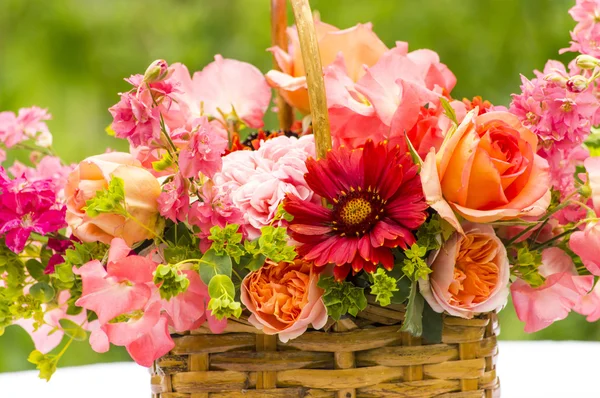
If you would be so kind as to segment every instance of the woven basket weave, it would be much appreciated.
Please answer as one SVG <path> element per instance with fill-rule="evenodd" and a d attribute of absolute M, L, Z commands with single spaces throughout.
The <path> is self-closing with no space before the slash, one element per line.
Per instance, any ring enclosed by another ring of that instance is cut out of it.
<path fill-rule="evenodd" d="M 370 305 L 354 319 L 327 324 L 328 331 L 310 331 L 285 344 L 278 341 L 276 336 L 266 336 L 243 320 L 230 322 L 224 334 L 212 335 L 208 329 L 201 328 L 188 335 L 174 336 L 175 346 L 171 353 L 157 360 L 152 370 L 152 389 L 154 398 L 299 398 L 303 397 L 360 398 L 399 397 L 489 398 L 500 396 L 499 383 L 495 369 L 497 350 L 496 336 L 498 328 L 496 314 L 488 314 L 481 318 L 468 320 L 448 316 L 444 318 L 442 344 L 424 345 L 421 339 L 398 331 L 404 316 L 404 306 L 379 307 L 369 296 Z"/>
<path fill-rule="evenodd" d="M 265 335 L 247 322 L 247 313 L 239 320 L 229 320 L 224 334 L 213 335 L 205 326 L 186 335 L 173 335 L 175 347 L 170 353 L 156 361 L 152 369 L 152 398 L 298 398 L 302 397 L 363 398 L 398 397 L 490 398 L 501 396 L 495 369 L 498 325 L 495 313 L 469 320 L 444 316 L 441 344 L 430 344 L 399 330 L 404 318 L 404 306 L 395 305 L 381 307 L 369 296 L 369 306 L 356 317 L 335 322 L 331 319 L 322 331 L 311 330 L 286 344 L 279 342 L 276 336 Z M 294 12 L 306 73 L 317 156 L 322 158 L 331 146 L 331 141 L 322 70 L 310 7 L 307 0 L 290 0 Z M 287 25 L 286 0 L 272 0 L 272 43 L 287 48 L 285 29 Z M 289 128 L 293 114 L 291 108 L 278 96 L 279 121 L 282 129 Z"/>

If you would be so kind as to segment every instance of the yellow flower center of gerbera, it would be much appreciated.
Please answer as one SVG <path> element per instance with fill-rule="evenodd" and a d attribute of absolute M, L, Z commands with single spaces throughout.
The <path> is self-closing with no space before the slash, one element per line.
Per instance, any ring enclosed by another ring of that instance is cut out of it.
<path fill-rule="evenodd" d="M 356 225 L 361 223 L 365 221 L 371 214 L 372 210 L 372 206 L 366 199 L 360 198 L 355 198 L 348 201 L 341 210 L 340 215 L 341 218 L 346 225 Z"/>

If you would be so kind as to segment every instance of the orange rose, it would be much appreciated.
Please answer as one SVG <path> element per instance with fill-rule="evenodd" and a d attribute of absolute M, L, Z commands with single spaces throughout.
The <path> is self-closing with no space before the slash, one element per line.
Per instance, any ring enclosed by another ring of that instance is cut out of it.
<path fill-rule="evenodd" d="M 278 264 L 267 262 L 263 267 L 247 275 L 244 279 L 241 290 L 241 301 L 252 314 L 249 319 L 250 323 L 268 335 L 278 334 L 280 340 L 284 343 L 299 336 L 305 332 L 310 324 L 316 329 L 322 328 L 328 320 L 326 308 L 322 300 L 323 291 L 317 285 L 319 276 L 314 272 L 311 264 L 297 259 L 294 263 L 284 263 Z"/>
<path fill-rule="evenodd" d="M 315 24 L 321 59 L 323 68 L 334 62 L 339 53 L 342 54 L 349 76 L 355 82 L 365 74 L 363 65 L 373 66 L 384 52 L 388 49 L 372 30 L 372 24 L 359 24 L 351 28 L 343 30 L 315 19 Z M 297 31 L 295 27 L 288 28 L 289 48 L 287 52 L 277 46 L 270 49 L 273 53 L 281 71 L 270 70 L 266 75 L 267 80 L 271 86 L 277 89 L 288 103 L 304 114 L 308 114 L 310 110 L 305 74 Z"/>
<path fill-rule="evenodd" d="M 118 237 L 124 239 L 129 246 L 153 236 L 149 230 L 154 230 L 159 217 L 157 199 L 161 192 L 161 188 L 157 179 L 148 171 L 140 167 L 140 162 L 128 153 L 113 152 L 90 157 L 81 162 L 69 176 L 65 190 L 67 201 L 66 221 L 73 231 L 73 235 L 85 242 L 91 242 L 98 241 L 109 244 L 113 238 Z M 131 219 L 127 220 L 122 215 L 108 214 L 101 214 L 93 218 L 89 217 L 82 209 L 86 206 L 86 202 L 94 197 L 97 192 L 106 189 L 112 177 L 120 177 L 124 183 L 126 209 L 134 218 L 149 229 L 143 227 Z"/>
<path fill-rule="evenodd" d="M 471 221 L 483 223 L 523 216 L 537 216 L 543 214 L 549 203 L 550 176 L 548 162 L 536 154 L 538 142 L 537 136 L 521 124 L 517 117 L 507 112 L 491 112 L 477 116 L 476 110 L 470 112 L 454 132 L 448 132 L 444 142 L 437 154 L 430 152 L 425 160 L 421 174 L 425 195 L 429 204 L 453 225 L 458 231 L 462 230 L 452 210 Z"/>

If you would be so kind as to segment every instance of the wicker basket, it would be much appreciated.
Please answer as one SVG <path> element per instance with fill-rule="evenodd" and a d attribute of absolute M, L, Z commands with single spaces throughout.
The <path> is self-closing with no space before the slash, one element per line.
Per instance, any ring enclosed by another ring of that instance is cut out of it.
<path fill-rule="evenodd" d="M 495 313 L 469 320 L 444 316 L 441 344 L 430 344 L 399 330 L 404 317 L 404 306 L 393 305 L 380 308 L 370 296 L 369 305 L 355 318 L 347 318 L 335 323 L 332 319 L 322 331 L 311 330 L 284 345 L 274 336 L 265 335 L 247 322 L 247 318 L 229 320 L 227 329 L 220 335 L 213 335 L 205 326 L 186 335 L 174 335 L 175 347 L 169 354 L 156 361 L 152 369 L 152 390 L 154 398 L 293 398 L 308 397 L 357 398 L 402 397 L 488 398 L 501 396 L 495 369 L 498 325 Z M 317 155 L 322 158 L 331 146 L 331 142 L 322 70 L 310 7 L 307 0 L 291 0 L 305 65 Z M 286 0 L 272 0 L 272 41 L 284 49 L 287 45 L 285 31 L 287 24 Z M 287 129 L 292 121 L 292 109 L 278 96 L 280 128 Z"/>
<path fill-rule="evenodd" d="M 499 383 L 495 369 L 497 350 L 496 335 L 499 327 L 494 313 L 481 318 L 468 320 L 448 316 L 444 318 L 442 343 L 428 345 L 406 333 L 398 332 L 404 316 L 404 306 L 379 307 L 371 299 L 367 309 L 354 318 L 328 324 L 325 331 L 310 331 L 285 344 L 278 341 L 276 336 L 265 335 L 243 320 L 230 322 L 224 334 L 212 335 L 208 329 L 201 328 L 188 335 L 174 336 L 175 346 L 171 353 L 156 361 L 152 371 L 152 389 L 154 398 L 256 398 L 260 397 L 281 398 L 321 397 L 350 398 L 404 397 L 487 398 L 500 396 Z"/>

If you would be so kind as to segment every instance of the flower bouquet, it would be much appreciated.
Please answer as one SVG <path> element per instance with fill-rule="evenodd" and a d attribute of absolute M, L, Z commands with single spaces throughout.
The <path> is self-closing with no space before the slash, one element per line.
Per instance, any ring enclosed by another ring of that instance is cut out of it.
<path fill-rule="evenodd" d="M 265 75 L 250 64 L 220 57 L 192 76 L 184 65 L 155 60 L 144 73 L 125 78 L 130 87 L 109 110 L 114 119 L 107 133 L 129 141 L 130 153 L 108 151 L 68 166 L 53 154 L 47 111 L 35 107 L 0 114 L 0 142 L 3 149 L 30 149 L 30 165 L 17 162 L 0 172 L 0 335 L 10 325 L 19 325 L 30 334 L 36 346 L 29 359 L 48 380 L 72 341 L 87 340 L 95 351 L 106 352 L 111 344 L 124 347 L 138 364 L 152 368 L 153 393 L 158 397 L 394 397 L 399 396 L 490 397 L 500 395 L 495 369 L 497 318 L 510 292 L 518 315 L 528 332 L 538 331 L 576 311 L 594 321 L 600 318 L 600 291 L 594 282 L 600 271 L 600 158 L 596 158 L 600 137 L 593 127 L 600 124 L 600 52 L 596 46 L 600 1 L 578 0 L 571 13 L 577 23 L 569 51 L 582 53 L 567 67 L 553 60 L 531 80 L 522 77 L 522 90 L 506 109 L 479 98 L 457 100 L 450 95 L 457 79 L 432 50 L 409 51 L 404 41 L 389 49 L 366 23 L 342 30 L 313 18 L 307 0 L 292 0 L 297 26 L 285 29 L 285 1 L 272 2 L 275 69 Z M 281 129 L 264 131 L 263 119 L 271 104 L 273 88 Z"/>

